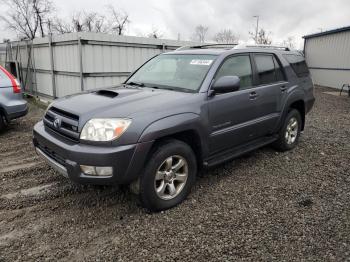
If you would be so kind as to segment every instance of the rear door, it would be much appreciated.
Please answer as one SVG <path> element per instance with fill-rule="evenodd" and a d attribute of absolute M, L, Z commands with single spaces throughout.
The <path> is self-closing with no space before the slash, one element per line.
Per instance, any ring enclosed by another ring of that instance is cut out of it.
<path fill-rule="evenodd" d="M 277 125 L 282 108 L 281 100 L 287 89 L 287 83 L 279 62 L 276 58 L 274 54 L 266 53 L 257 53 L 253 55 L 254 65 L 257 76 L 258 82 L 256 90 L 257 96 L 256 101 L 257 111 L 256 128 L 254 136 L 259 137 L 268 135 L 272 133 Z"/>

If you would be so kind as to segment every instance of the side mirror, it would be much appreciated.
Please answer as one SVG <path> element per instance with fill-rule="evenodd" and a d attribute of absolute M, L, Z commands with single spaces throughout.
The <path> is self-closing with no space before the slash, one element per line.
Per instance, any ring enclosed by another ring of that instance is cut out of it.
<path fill-rule="evenodd" d="M 240 86 L 240 78 L 237 76 L 223 76 L 221 77 L 215 81 L 211 88 L 211 90 L 215 92 L 216 93 L 224 93 L 231 92 L 239 90 Z"/>

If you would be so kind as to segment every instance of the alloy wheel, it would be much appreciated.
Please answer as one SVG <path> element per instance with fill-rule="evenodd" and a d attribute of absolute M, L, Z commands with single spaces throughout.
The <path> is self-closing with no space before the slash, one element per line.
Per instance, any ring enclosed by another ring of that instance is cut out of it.
<path fill-rule="evenodd" d="M 180 194 L 186 184 L 188 176 L 188 172 L 189 168 L 186 159 L 181 156 L 177 155 L 173 155 L 165 159 L 159 167 L 156 172 L 154 184 L 155 190 L 158 197 L 164 200 L 169 200 L 174 198 Z"/>

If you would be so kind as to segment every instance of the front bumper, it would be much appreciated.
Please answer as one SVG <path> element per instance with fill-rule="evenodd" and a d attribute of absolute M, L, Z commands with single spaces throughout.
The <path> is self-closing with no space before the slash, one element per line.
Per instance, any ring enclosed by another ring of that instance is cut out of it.
<path fill-rule="evenodd" d="M 141 173 L 148 153 L 152 145 L 152 142 L 139 143 L 130 145 L 124 145 L 115 147 L 108 145 L 99 146 L 76 143 L 70 141 L 56 134 L 51 133 L 51 131 L 46 129 L 42 121 L 34 125 L 33 136 L 33 142 L 36 151 L 39 155 L 43 156 L 50 166 L 60 173 L 76 183 L 85 184 L 97 184 L 101 185 L 116 184 L 126 184 L 131 182 L 137 178 Z M 95 166 L 109 166 L 113 167 L 113 175 L 108 177 L 88 176 L 81 171 L 80 165 Z"/>

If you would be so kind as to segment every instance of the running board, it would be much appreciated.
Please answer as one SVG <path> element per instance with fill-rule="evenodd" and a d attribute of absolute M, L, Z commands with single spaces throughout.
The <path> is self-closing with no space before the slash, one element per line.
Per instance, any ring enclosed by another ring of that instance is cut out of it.
<path fill-rule="evenodd" d="M 233 159 L 244 154 L 259 148 L 267 145 L 277 140 L 279 136 L 275 135 L 274 136 L 270 136 L 254 140 L 248 143 L 232 149 L 227 150 L 223 152 L 218 153 L 210 157 L 203 162 L 204 167 L 210 167 L 215 166 L 217 165 Z"/>

